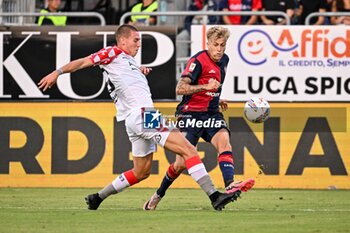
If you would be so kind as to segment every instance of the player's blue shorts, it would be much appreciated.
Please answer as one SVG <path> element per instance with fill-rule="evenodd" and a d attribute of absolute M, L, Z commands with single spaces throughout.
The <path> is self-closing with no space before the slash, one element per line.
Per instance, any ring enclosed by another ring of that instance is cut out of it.
<path fill-rule="evenodd" d="M 178 123 L 177 127 L 179 128 L 181 132 L 184 132 L 187 139 L 192 145 L 196 146 L 199 140 L 199 138 L 203 138 L 206 142 L 210 142 L 216 133 L 224 127 L 230 135 L 230 130 L 228 129 L 226 121 L 225 121 L 222 113 L 220 112 L 205 113 L 201 112 L 187 112 L 178 117 Z"/>

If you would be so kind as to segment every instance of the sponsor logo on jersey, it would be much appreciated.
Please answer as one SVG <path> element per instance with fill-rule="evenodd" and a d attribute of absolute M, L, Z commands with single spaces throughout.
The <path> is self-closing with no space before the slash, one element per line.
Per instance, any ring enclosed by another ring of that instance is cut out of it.
<path fill-rule="evenodd" d="M 195 63 L 191 63 L 189 69 L 190 73 L 191 72 L 195 69 L 196 65 Z"/>
<path fill-rule="evenodd" d="M 205 94 L 212 97 L 216 97 L 220 96 L 220 93 L 210 92 L 206 92 Z"/>

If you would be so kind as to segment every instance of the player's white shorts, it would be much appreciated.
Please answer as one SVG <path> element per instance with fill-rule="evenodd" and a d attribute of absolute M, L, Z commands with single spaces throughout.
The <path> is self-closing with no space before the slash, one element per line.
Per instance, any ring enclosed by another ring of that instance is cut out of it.
<path fill-rule="evenodd" d="M 167 128 L 155 129 L 145 129 L 143 125 L 144 121 L 143 122 L 142 110 L 138 111 L 135 111 L 128 115 L 125 121 L 126 130 L 130 141 L 132 145 L 132 150 L 133 156 L 138 157 L 143 157 L 151 153 L 156 151 L 157 147 L 156 144 L 158 144 L 163 147 L 164 147 L 166 141 L 172 129 Z"/>

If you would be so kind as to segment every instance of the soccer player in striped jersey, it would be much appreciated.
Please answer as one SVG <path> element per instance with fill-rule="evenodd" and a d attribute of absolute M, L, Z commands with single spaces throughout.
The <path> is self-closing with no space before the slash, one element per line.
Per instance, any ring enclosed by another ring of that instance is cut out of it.
<path fill-rule="evenodd" d="M 73 72 L 81 69 L 98 65 L 105 71 L 103 73 L 107 83 L 109 91 L 117 109 L 117 121 L 125 120 L 125 124 L 128 135 L 132 145 L 132 149 L 134 168 L 124 172 L 109 184 L 97 193 L 89 195 L 85 198 L 89 210 L 96 210 L 102 202 L 105 199 L 111 195 L 119 193 L 126 188 L 135 184 L 149 177 L 152 163 L 153 154 L 156 150 L 156 143 L 173 152 L 180 155 L 184 160 L 185 165 L 189 173 L 211 200 L 212 205 L 214 209 L 219 210 L 223 209 L 229 202 L 236 200 L 240 193 L 240 189 L 233 193 L 222 193 L 217 191 L 200 158 L 196 149 L 181 133 L 178 129 L 163 127 L 159 130 L 151 130 L 143 128 L 143 114 L 145 108 L 153 108 L 153 103 L 146 76 L 152 69 L 137 65 L 134 59 L 141 45 L 141 40 L 139 32 L 134 26 L 128 25 L 122 25 L 117 29 L 116 36 L 117 45 L 105 48 L 96 53 L 83 58 L 74 60 L 47 75 L 38 83 L 39 87 L 45 91 L 53 86 L 61 74 Z M 205 88 L 209 90 L 216 88 L 216 83 L 208 83 Z"/>
<path fill-rule="evenodd" d="M 247 191 L 252 188 L 255 182 L 253 178 L 242 181 L 234 182 L 234 163 L 230 141 L 230 132 L 225 121 L 220 109 L 227 110 L 227 102 L 220 100 L 221 91 L 224 80 L 229 59 L 225 53 L 226 45 L 229 35 L 228 29 L 220 26 L 214 26 L 207 31 L 207 45 L 208 49 L 200 52 L 190 58 L 178 84 L 176 88 L 176 93 L 183 96 L 182 100 L 177 107 L 176 113 L 178 117 L 178 121 L 182 121 L 180 129 L 193 146 L 197 145 L 199 138 L 203 138 L 206 142 L 210 142 L 216 149 L 218 154 L 218 161 L 222 174 L 227 193 L 233 193 L 237 191 Z M 153 195 L 144 205 L 144 210 L 154 210 L 164 195 L 166 191 L 173 182 L 186 168 L 184 159 L 178 155 L 175 162 L 170 165 L 162 182 L 159 188 Z M 215 84 L 213 89 L 207 89 L 208 84 Z"/>

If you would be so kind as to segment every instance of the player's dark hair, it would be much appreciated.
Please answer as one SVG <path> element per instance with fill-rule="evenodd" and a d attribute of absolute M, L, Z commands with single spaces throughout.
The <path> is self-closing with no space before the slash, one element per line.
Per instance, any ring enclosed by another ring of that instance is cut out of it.
<path fill-rule="evenodd" d="M 133 26 L 128 24 L 124 24 L 119 27 L 118 28 L 116 32 L 116 41 L 118 42 L 121 37 L 129 37 L 131 33 L 131 31 L 136 31 L 136 32 L 138 31 L 136 27 Z"/>

